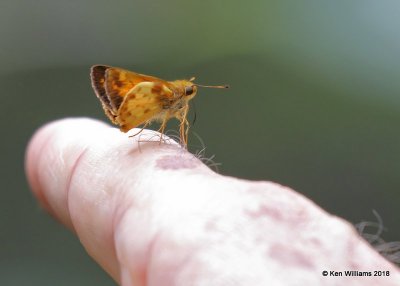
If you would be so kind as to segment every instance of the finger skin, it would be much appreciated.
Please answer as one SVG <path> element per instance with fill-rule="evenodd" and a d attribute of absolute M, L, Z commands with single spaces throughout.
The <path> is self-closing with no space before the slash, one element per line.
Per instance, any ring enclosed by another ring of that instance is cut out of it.
<path fill-rule="evenodd" d="M 325 212 L 309 200 L 288 188 L 269 182 L 253 182 L 219 175 L 210 170 L 198 159 L 175 144 L 161 144 L 151 131 L 144 131 L 144 136 L 131 138 L 115 129 L 90 119 L 66 119 L 46 125 L 36 132 L 28 145 L 26 157 L 26 172 L 33 192 L 44 209 L 76 234 L 90 255 L 121 285 L 400 285 L 399 271 L 360 239 L 350 224 Z M 347 270 L 370 271 L 379 270 L 390 271 L 390 277 L 324 277 L 321 273 L 325 270 L 343 271 Z M 137 140 L 146 137 L 157 142 L 143 142 L 138 145 Z"/>

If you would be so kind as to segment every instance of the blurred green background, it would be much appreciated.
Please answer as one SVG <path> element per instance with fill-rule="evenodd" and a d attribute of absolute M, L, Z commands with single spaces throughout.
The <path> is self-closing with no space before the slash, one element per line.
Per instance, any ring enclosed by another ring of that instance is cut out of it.
<path fill-rule="evenodd" d="M 41 125 L 55 119 L 74 116 L 85 116 L 107 120 L 91 88 L 88 75 L 90 66 L 97 63 L 118 66 L 168 79 L 197 77 L 197 82 L 205 84 L 231 84 L 231 90 L 202 89 L 195 99 L 197 120 L 192 130 L 199 134 L 206 146 L 206 156 L 215 155 L 222 174 L 257 180 L 271 180 L 291 187 L 307 196 L 328 211 L 355 223 L 364 219 L 373 221 L 372 208 L 380 214 L 387 229 L 383 236 L 385 240 L 399 240 L 400 164 L 400 56 L 400 1 L 234 1 L 230 0 L 216 1 L 107 1 L 1 0 L 0 5 L 0 22 L 1 152 L 2 185 L 0 208 L 0 285 L 114 285 L 113 281 L 89 258 L 75 237 L 40 210 L 29 191 L 23 170 L 24 150 L 31 135 Z M 190 141 L 192 152 L 200 147 L 200 142 L 192 134 Z"/>

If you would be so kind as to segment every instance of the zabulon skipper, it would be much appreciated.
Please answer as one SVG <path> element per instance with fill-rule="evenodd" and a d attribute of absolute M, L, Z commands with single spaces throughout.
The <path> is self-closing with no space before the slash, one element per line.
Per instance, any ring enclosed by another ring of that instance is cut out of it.
<path fill-rule="evenodd" d="M 126 132 L 141 125 L 145 128 L 149 124 L 153 121 L 160 121 L 161 125 L 158 131 L 163 134 L 167 123 L 170 118 L 177 118 L 180 122 L 180 135 L 181 143 L 185 148 L 187 147 L 189 124 L 187 118 L 189 107 L 189 101 L 196 95 L 198 87 L 225 88 L 229 86 L 206 86 L 193 83 L 194 77 L 189 80 L 183 80 L 167 81 L 151 76 L 140 74 L 119 68 L 102 65 L 96 65 L 91 68 L 91 78 L 92 86 L 97 96 L 101 102 L 105 113 L 114 124 L 119 125 L 121 131 Z"/>

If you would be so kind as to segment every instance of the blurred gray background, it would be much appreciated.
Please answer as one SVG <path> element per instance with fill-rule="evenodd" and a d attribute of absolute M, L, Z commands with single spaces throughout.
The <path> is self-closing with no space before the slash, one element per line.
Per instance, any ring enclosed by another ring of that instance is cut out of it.
<path fill-rule="evenodd" d="M 31 135 L 41 125 L 55 119 L 74 116 L 85 116 L 107 120 L 90 86 L 89 67 L 94 64 L 106 64 L 121 67 L 171 80 L 196 76 L 198 84 L 231 84 L 231 90 L 202 89 L 195 99 L 197 120 L 192 129 L 205 141 L 207 156 L 215 155 L 222 174 L 257 180 L 271 180 L 291 187 L 308 197 L 328 211 L 355 223 L 365 219 L 373 222 L 372 208 L 380 214 L 386 227 L 383 238 L 388 241 L 400 239 L 399 214 L 400 190 L 400 79 L 400 1 L 234 1 L 230 0 L 216 1 L 107 1 L 1 0 L 0 5 L 0 53 L 1 121 L 2 139 L 0 143 L 2 182 L 0 208 L 0 285 L 114 285 L 113 281 L 88 257 L 76 238 L 39 209 L 27 186 L 23 166 L 25 147 Z M 201 145 L 194 135 L 190 136 L 191 151 L 195 152 Z"/>

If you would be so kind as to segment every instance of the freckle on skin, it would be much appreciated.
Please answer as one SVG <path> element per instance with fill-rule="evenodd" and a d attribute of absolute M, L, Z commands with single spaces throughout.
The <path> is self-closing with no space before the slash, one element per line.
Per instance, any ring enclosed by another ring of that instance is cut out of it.
<path fill-rule="evenodd" d="M 260 205 L 258 209 L 256 210 L 245 210 L 245 214 L 249 216 L 251 219 L 255 219 L 266 216 L 267 217 L 271 217 L 277 220 L 282 220 L 283 218 L 281 212 L 276 209 L 269 207 L 265 205 Z"/>
<path fill-rule="evenodd" d="M 197 159 L 192 158 L 185 156 L 170 155 L 166 155 L 159 158 L 156 162 L 156 167 L 165 170 L 171 170 L 188 169 L 192 169 L 197 167 L 200 163 Z"/>
<path fill-rule="evenodd" d="M 286 267 L 298 267 L 311 269 L 315 267 L 313 263 L 303 252 L 292 247 L 278 244 L 275 244 L 270 247 L 269 251 L 266 252 L 267 259 L 272 258 L 279 262 Z"/>
<path fill-rule="evenodd" d="M 278 222 L 282 222 L 284 221 L 290 224 L 294 227 L 302 227 L 303 223 L 309 221 L 309 213 L 305 210 L 300 208 L 296 208 L 292 207 L 288 208 L 283 205 L 278 201 L 273 203 L 260 203 L 257 207 L 250 209 L 244 209 L 243 213 L 251 219 L 270 219 L 274 220 Z"/>
<path fill-rule="evenodd" d="M 205 225 L 205 230 L 208 231 L 215 231 L 217 230 L 216 219 L 208 221 Z"/>

